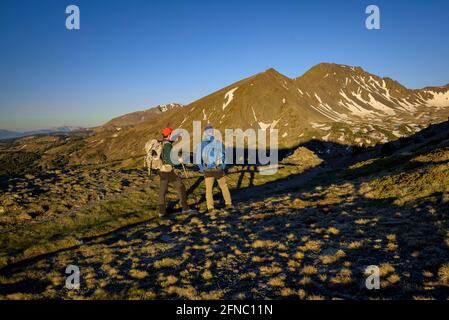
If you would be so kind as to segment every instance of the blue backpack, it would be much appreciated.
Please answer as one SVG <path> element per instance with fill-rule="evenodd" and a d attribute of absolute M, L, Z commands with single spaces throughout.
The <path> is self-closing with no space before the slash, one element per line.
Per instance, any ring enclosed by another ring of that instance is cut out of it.
<path fill-rule="evenodd" d="M 201 170 L 208 169 L 225 169 L 225 150 L 223 144 L 215 139 L 212 139 L 209 141 L 206 140 L 201 142 L 201 146 L 200 155 L 201 158 L 198 165 Z"/>

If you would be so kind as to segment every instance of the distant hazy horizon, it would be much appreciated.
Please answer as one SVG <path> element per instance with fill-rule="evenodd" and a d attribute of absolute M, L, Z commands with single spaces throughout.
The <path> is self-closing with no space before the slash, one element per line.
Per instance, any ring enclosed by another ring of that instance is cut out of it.
<path fill-rule="evenodd" d="M 321 61 L 359 66 L 376 75 L 393 78 L 410 89 L 449 84 L 449 60 L 448 22 L 449 3 L 443 0 L 425 1 L 375 1 L 381 11 L 381 30 L 369 30 L 365 29 L 365 9 L 372 1 L 342 1 L 318 0 L 311 3 L 289 0 L 208 1 L 204 0 L 125 1 L 121 0 L 99 1 L 76 0 L 81 12 L 81 29 L 68 31 L 65 27 L 67 1 L 47 1 L 3 0 L 0 4 L 0 38 L 3 44 L 0 53 L 0 129 L 27 131 L 63 126 L 95 127 L 117 116 L 171 102 L 187 104 L 230 84 L 272 67 L 288 77 L 298 77 Z"/>

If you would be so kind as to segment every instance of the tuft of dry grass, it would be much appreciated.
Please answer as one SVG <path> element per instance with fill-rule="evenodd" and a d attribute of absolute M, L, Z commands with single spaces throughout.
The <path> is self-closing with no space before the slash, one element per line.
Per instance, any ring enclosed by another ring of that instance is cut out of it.
<path fill-rule="evenodd" d="M 435 300 L 434 298 L 422 296 L 413 296 L 413 300 L 429 301 Z"/>
<path fill-rule="evenodd" d="M 439 268 L 438 274 L 440 282 L 444 284 L 449 285 L 449 263 L 447 263 L 445 264 Z"/>
<path fill-rule="evenodd" d="M 177 277 L 173 275 L 169 275 L 165 277 L 166 276 L 160 275 L 158 278 L 158 280 L 160 283 L 162 287 L 167 287 L 173 285 L 178 282 L 178 278 Z"/>
<path fill-rule="evenodd" d="M 371 222 L 369 221 L 371 220 L 362 218 L 360 219 L 355 220 L 355 223 L 359 225 L 365 225 Z"/>
<path fill-rule="evenodd" d="M 325 256 L 320 256 L 319 258 L 323 264 L 331 264 L 335 263 L 338 259 L 338 257 L 334 255 L 323 255 Z"/>
<path fill-rule="evenodd" d="M 291 271 L 292 271 L 300 266 L 300 263 L 294 260 L 289 260 L 287 264 Z"/>
<path fill-rule="evenodd" d="M 433 278 L 434 276 L 434 274 L 432 272 L 428 271 L 423 271 L 422 273 L 423 277 L 428 278 Z"/>
<path fill-rule="evenodd" d="M 181 298 L 184 298 L 190 300 L 196 300 L 200 299 L 197 292 L 195 288 L 191 286 L 184 287 L 172 286 L 171 286 L 166 289 L 167 294 L 174 294 Z"/>
<path fill-rule="evenodd" d="M 278 266 L 274 265 L 271 266 L 262 266 L 259 268 L 260 272 L 261 275 L 265 276 L 269 276 L 281 273 L 283 269 Z"/>
<path fill-rule="evenodd" d="M 222 290 L 212 290 L 214 291 L 206 292 L 202 292 L 200 295 L 200 299 L 205 300 L 217 300 L 222 299 L 224 295 L 224 291 Z"/>
<path fill-rule="evenodd" d="M 284 286 L 284 282 L 283 278 L 279 277 L 274 277 L 276 278 L 272 278 L 268 281 L 268 285 L 275 287 L 282 287 Z"/>
<path fill-rule="evenodd" d="M 209 270 L 205 270 L 202 274 L 202 278 L 207 281 L 213 278 L 212 272 Z"/>
<path fill-rule="evenodd" d="M 281 291 L 281 296 L 285 297 L 289 297 L 290 296 L 296 295 L 296 291 L 290 288 L 283 288 Z"/>
<path fill-rule="evenodd" d="M 338 272 L 336 276 L 333 277 L 329 280 L 334 284 L 348 284 L 352 282 L 353 281 L 352 276 L 352 272 L 350 269 L 344 268 Z"/>
<path fill-rule="evenodd" d="M 400 276 L 396 274 L 394 274 L 390 275 L 387 279 L 387 280 L 390 284 L 394 284 L 393 285 L 398 283 L 401 279 L 401 277 Z"/>
<path fill-rule="evenodd" d="M 345 252 L 342 250 L 338 250 L 335 254 L 331 255 L 324 255 L 319 257 L 322 263 L 325 264 L 332 264 L 339 260 L 340 259 L 346 256 Z"/>
<path fill-rule="evenodd" d="M 157 269 L 167 268 L 171 268 L 178 267 L 182 262 L 182 260 L 178 259 L 168 258 L 164 258 L 162 259 L 154 262 L 154 267 Z"/>
<path fill-rule="evenodd" d="M 315 252 L 319 252 L 321 249 L 322 242 L 319 240 L 310 240 L 312 241 L 307 241 L 304 245 L 299 247 L 299 248 L 302 252 L 306 252 L 310 251 Z"/>
<path fill-rule="evenodd" d="M 396 243 L 390 242 L 389 242 L 386 247 L 386 251 L 393 252 L 397 250 L 398 246 Z"/>
<path fill-rule="evenodd" d="M 395 270 L 395 269 L 391 264 L 387 263 L 384 263 L 379 266 L 380 273 L 380 277 L 385 277 L 394 272 Z"/>
<path fill-rule="evenodd" d="M 264 258 L 257 256 L 253 256 L 251 259 L 253 262 L 258 263 L 264 262 L 265 260 Z"/>
<path fill-rule="evenodd" d="M 149 275 L 147 271 L 140 270 L 136 269 L 131 269 L 130 272 L 131 277 L 138 279 L 143 279 L 147 277 Z"/>
<path fill-rule="evenodd" d="M 298 283 L 302 286 L 306 286 L 310 285 L 313 281 L 312 280 L 309 276 L 304 276 L 304 277 L 300 279 Z"/>
<path fill-rule="evenodd" d="M 298 260 L 302 260 L 304 257 L 304 253 L 299 251 L 294 254 L 294 258 Z"/>
<path fill-rule="evenodd" d="M 363 242 L 361 241 L 352 241 L 354 242 L 350 242 L 347 246 L 348 249 L 355 250 L 361 249 L 363 246 Z"/>
<path fill-rule="evenodd" d="M 253 272 L 248 272 L 250 273 L 245 273 L 240 275 L 240 280 L 251 280 L 257 277 L 257 274 Z"/>
<path fill-rule="evenodd" d="M 326 195 L 326 197 L 320 200 L 316 201 L 305 201 L 298 198 L 293 201 L 291 205 L 291 208 L 296 209 L 302 209 L 310 207 L 319 207 L 333 205 L 340 204 L 345 201 L 344 200 L 337 196 L 331 195 Z"/>
<path fill-rule="evenodd" d="M 327 233 L 331 235 L 334 235 L 335 236 L 340 234 L 340 230 L 334 227 L 331 227 L 327 229 Z"/>
<path fill-rule="evenodd" d="M 387 240 L 392 241 L 396 241 L 397 239 L 395 234 L 389 234 L 386 236 Z"/>
<path fill-rule="evenodd" d="M 308 300 L 318 301 L 325 300 L 325 297 L 324 297 L 320 295 L 309 295 L 307 299 Z"/>
<path fill-rule="evenodd" d="M 14 294 L 10 294 L 6 295 L 6 299 L 9 300 L 30 300 L 34 297 L 30 294 L 20 293 L 12 293 Z"/>
<path fill-rule="evenodd" d="M 252 245 L 252 247 L 257 249 L 258 248 L 262 248 L 267 249 L 271 248 L 276 247 L 276 243 L 270 240 L 255 240 Z"/>
<path fill-rule="evenodd" d="M 316 267 L 309 265 L 305 266 L 304 266 L 301 272 L 302 274 L 310 276 L 310 275 L 314 275 L 318 273 L 318 271 Z"/>
<path fill-rule="evenodd" d="M 298 297 L 300 300 L 304 300 L 305 299 L 307 294 L 306 294 L 305 290 L 301 289 L 299 289 L 297 293 Z"/>

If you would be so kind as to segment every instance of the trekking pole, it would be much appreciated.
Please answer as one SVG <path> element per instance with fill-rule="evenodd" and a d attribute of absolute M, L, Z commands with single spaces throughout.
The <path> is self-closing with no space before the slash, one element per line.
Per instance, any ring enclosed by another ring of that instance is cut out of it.
<path fill-rule="evenodd" d="M 188 179 L 190 178 L 188 174 L 187 173 L 184 163 L 181 164 L 184 172 L 185 177 Z"/>
<path fill-rule="evenodd" d="M 183 169 L 186 182 L 187 186 L 188 186 L 188 190 L 190 190 L 191 187 L 189 181 L 188 183 L 188 179 L 190 179 L 189 175 L 188 175 L 184 164 L 182 162 L 182 167 Z"/>

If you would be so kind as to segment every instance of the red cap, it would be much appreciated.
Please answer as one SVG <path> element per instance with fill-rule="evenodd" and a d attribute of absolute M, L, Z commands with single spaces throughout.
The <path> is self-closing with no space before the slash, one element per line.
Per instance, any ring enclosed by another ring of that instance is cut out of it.
<path fill-rule="evenodd" d="M 166 127 L 168 128 L 163 129 L 161 132 L 164 137 L 167 137 L 171 135 L 171 134 L 174 130 L 170 128 Z"/>

